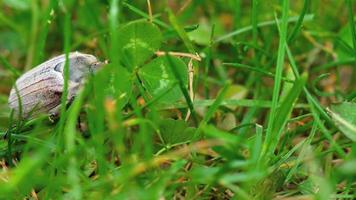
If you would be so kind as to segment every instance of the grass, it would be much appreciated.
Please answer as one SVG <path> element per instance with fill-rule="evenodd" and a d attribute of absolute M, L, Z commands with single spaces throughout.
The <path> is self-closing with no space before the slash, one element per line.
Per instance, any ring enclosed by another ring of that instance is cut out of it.
<path fill-rule="evenodd" d="M 211 1 L 151 1 L 152 17 L 145 1 L 62 1 L 4 1 L 0 2 L 0 73 L 0 199 L 277 199 L 356 199 L 355 149 L 355 113 L 352 109 L 336 114 L 332 107 L 346 102 L 355 108 L 355 49 L 356 45 L 355 22 L 355 4 L 352 0 L 338 1 L 311 0 L 297 1 L 254 1 L 227 0 L 223 3 Z M 18 121 L 15 113 L 8 108 L 7 99 L 15 80 L 29 69 L 58 54 L 66 54 L 61 113 L 58 120 L 52 121 L 45 115 Z M 71 51 L 87 52 L 110 62 L 92 76 L 88 77 L 83 87 L 69 106 L 65 104 L 68 93 L 69 62 L 68 56 Z M 189 56 L 198 53 L 202 61 L 193 60 L 193 99 L 187 80 Z M 158 52 L 181 52 L 175 56 L 154 54 Z M 162 64 L 154 68 L 148 68 L 153 60 Z M 348 124 L 346 134 L 341 124 Z"/>

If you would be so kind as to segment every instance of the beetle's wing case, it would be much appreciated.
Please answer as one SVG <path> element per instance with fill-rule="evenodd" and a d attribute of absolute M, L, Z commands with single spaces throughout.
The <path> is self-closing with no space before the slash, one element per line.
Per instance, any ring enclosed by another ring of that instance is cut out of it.
<path fill-rule="evenodd" d="M 27 117 L 30 112 L 34 110 L 33 114 L 41 113 L 56 112 L 51 114 L 57 114 L 59 105 L 60 105 L 64 82 L 63 73 L 63 68 L 65 60 L 65 55 L 60 55 L 49 60 L 41 64 L 24 74 L 16 81 L 16 85 L 21 101 L 23 117 Z M 76 94 L 79 88 L 81 87 L 84 76 L 91 65 L 97 63 L 97 59 L 94 56 L 77 52 L 69 53 L 69 68 L 68 97 L 67 102 L 69 102 Z M 9 107 L 13 109 L 18 115 L 19 109 L 19 100 L 16 93 L 15 87 L 13 87 L 10 93 L 9 100 Z"/>
<path fill-rule="evenodd" d="M 58 64 L 63 63 L 65 59 L 64 55 L 62 55 L 54 58 L 43 63 L 22 75 L 16 82 L 16 86 L 18 90 L 22 105 L 22 113 L 25 118 L 34 108 L 34 114 L 42 112 L 46 112 L 60 104 L 61 94 L 62 93 L 64 80 L 61 72 L 55 71 L 54 69 Z M 13 87 L 10 93 L 9 100 L 9 104 L 10 108 L 14 109 L 17 114 L 19 110 L 19 101 L 16 92 L 15 87 Z"/>

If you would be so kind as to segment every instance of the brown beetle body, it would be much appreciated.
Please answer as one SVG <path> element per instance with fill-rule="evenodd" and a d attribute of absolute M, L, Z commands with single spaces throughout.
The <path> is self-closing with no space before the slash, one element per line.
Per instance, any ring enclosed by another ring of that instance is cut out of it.
<path fill-rule="evenodd" d="M 41 64 L 27 72 L 17 79 L 16 84 L 18 95 L 14 85 L 11 91 L 8 101 L 9 103 L 9 107 L 13 109 L 18 114 L 20 106 L 20 102 L 21 99 L 22 115 L 24 117 L 28 117 L 32 110 L 34 115 L 39 113 L 58 114 L 64 85 L 64 75 L 65 55 L 60 55 Z M 91 55 L 77 52 L 69 53 L 69 69 L 68 92 L 67 104 L 74 97 L 84 82 L 86 76 L 90 73 L 95 71 L 100 66 L 100 62 L 98 62 L 97 58 Z M 20 99 L 18 99 L 19 95 Z"/>

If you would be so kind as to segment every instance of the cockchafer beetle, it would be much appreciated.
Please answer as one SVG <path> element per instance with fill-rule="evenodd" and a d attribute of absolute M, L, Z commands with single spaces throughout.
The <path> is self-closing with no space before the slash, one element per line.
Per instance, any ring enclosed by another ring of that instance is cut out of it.
<path fill-rule="evenodd" d="M 33 116 L 42 113 L 46 113 L 50 115 L 56 115 L 59 113 L 64 84 L 64 78 L 65 54 L 53 58 L 41 64 L 30 70 L 18 78 L 10 93 L 8 101 L 10 108 L 14 110 L 14 113 L 18 115 L 20 110 L 20 104 L 22 109 L 21 114 L 22 118 L 30 117 L 30 113 Z M 99 61 L 95 56 L 78 52 L 69 53 L 69 66 L 68 89 L 67 104 L 71 102 L 83 84 L 89 74 L 94 73 L 103 63 Z"/>

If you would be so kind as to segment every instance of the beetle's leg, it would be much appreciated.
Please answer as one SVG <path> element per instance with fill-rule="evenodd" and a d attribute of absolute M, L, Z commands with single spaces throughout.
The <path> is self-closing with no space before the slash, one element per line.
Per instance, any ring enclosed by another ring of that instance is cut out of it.
<path fill-rule="evenodd" d="M 59 117 L 59 113 L 61 106 L 60 104 L 58 105 L 50 110 L 49 110 L 48 114 L 49 112 L 49 119 L 52 123 L 56 121 L 55 120 Z"/>
<path fill-rule="evenodd" d="M 53 92 L 54 96 L 53 94 L 53 101 L 57 102 L 56 103 L 56 106 L 48 110 L 49 118 L 49 119 L 52 123 L 56 121 L 57 118 L 58 120 L 60 110 L 61 108 L 61 101 L 62 91 L 58 89 L 50 91 Z"/>

